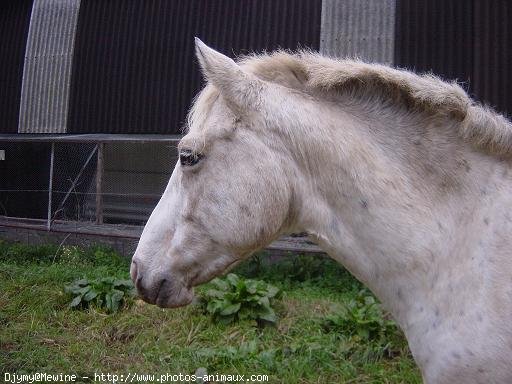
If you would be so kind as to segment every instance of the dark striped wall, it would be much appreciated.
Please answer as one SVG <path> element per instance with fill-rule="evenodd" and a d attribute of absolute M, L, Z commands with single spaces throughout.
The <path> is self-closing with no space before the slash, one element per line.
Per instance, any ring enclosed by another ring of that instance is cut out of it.
<path fill-rule="evenodd" d="M 231 56 L 237 54 L 266 49 L 307 47 L 319 49 L 321 0 L 145 0 L 82 0 L 77 30 L 68 126 L 68 132 L 79 133 L 101 132 L 106 133 L 179 133 L 187 111 L 193 97 L 200 89 L 202 81 L 194 56 L 193 37 L 197 36 L 211 46 Z"/>
<path fill-rule="evenodd" d="M 58 129 L 51 125 L 45 132 L 95 133 L 179 133 L 187 109 L 202 83 L 193 53 L 193 37 L 197 36 L 210 45 L 229 55 L 282 47 L 294 49 L 299 45 L 319 49 L 322 18 L 327 21 L 322 36 L 335 39 L 327 43 L 343 53 L 352 39 L 340 26 L 343 21 L 338 14 L 352 21 L 362 18 L 354 8 L 359 2 L 343 9 L 349 2 L 344 0 L 81 0 L 74 47 L 68 51 L 72 59 L 69 98 L 64 98 L 69 108 L 52 109 L 65 111 Z M 507 0 L 396 0 L 394 59 L 396 65 L 411 68 L 417 71 L 431 71 L 449 79 L 459 79 L 477 99 L 495 106 L 499 111 L 512 114 L 512 79 L 510 63 L 512 59 L 512 2 Z M 33 0 L 12 0 L 0 3 L 0 133 L 24 132 L 19 127 L 20 96 L 22 89 L 23 67 Z M 41 121 L 36 128 L 48 122 L 43 106 L 46 99 L 29 96 L 25 100 Z M 361 23 L 355 22 L 347 31 L 359 29 Z M 353 51 L 359 55 L 364 47 L 356 46 Z M 50 6 L 61 3 L 37 0 Z M 364 5 L 364 12 L 378 12 Z M 38 61 L 38 53 L 32 59 Z M 363 4 L 374 4 L 369 0 Z M 38 131 L 30 128 L 26 132 Z"/>
<path fill-rule="evenodd" d="M 16 133 L 18 130 L 18 123 L 24 59 L 26 43 L 29 28 L 32 5 L 32 0 L 20 0 L 16 1 L 0 1 L 0 114 L 1 118 L 0 123 L 0 133 Z"/>
<path fill-rule="evenodd" d="M 505 0 L 397 0 L 396 38 L 395 47 L 395 64 L 421 71 L 431 71 L 448 79 L 455 79 L 464 82 L 465 86 L 476 99 L 494 106 L 498 110 L 512 116 L 512 2 Z"/>

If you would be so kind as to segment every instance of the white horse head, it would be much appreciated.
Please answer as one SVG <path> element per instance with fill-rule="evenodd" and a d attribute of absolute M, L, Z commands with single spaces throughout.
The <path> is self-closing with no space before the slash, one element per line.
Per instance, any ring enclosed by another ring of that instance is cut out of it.
<path fill-rule="evenodd" d="M 179 145 L 180 158 L 162 197 L 144 229 L 132 263 L 131 274 L 139 293 L 147 301 L 163 307 L 186 305 L 193 299 L 192 287 L 212 279 L 285 232 L 306 231 L 327 253 L 346 267 L 383 301 L 403 329 L 427 383 L 511 383 L 512 327 L 509 319 L 512 312 L 512 127 L 504 117 L 474 103 L 457 84 L 443 82 L 438 78 L 350 60 L 336 61 L 306 51 L 295 55 L 282 52 L 248 58 L 238 63 L 196 41 L 196 53 L 208 83 L 195 102 L 188 119 L 188 132 Z"/>
<path fill-rule="evenodd" d="M 259 108 L 266 93 L 264 82 L 245 72 L 233 61 L 197 41 L 196 50 L 205 77 L 211 82 L 199 97 L 189 119 L 188 133 L 179 143 L 179 159 L 165 191 L 145 227 L 133 260 L 131 272 L 140 294 L 147 301 L 165 307 L 173 307 L 188 304 L 192 299 L 192 287 L 207 281 L 220 274 L 255 250 L 267 245 L 287 228 L 290 215 L 291 190 L 283 157 L 259 132 L 267 123 Z"/>

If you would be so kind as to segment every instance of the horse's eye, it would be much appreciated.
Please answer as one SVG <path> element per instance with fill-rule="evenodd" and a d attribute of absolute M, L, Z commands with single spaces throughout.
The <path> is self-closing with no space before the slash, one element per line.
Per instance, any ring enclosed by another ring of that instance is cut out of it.
<path fill-rule="evenodd" d="M 190 150 L 181 150 L 179 156 L 180 160 L 180 164 L 183 166 L 192 166 L 198 163 L 203 157 L 203 155 L 198 153 L 195 153 Z"/>

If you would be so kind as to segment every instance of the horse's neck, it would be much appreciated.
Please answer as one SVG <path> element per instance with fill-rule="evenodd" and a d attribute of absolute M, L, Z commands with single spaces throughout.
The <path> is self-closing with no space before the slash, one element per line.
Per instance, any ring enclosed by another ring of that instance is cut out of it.
<path fill-rule="evenodd" d="M 323 127 L 330 127 L 330 132 L 323 132 L 324 137 L 307 138 L 301 142 L 303 153 L 310 156 L 300 188 L 303 193 L 300 222 L 301 228 L 309 232 L 332 257 L 336 259 L 373 290 L 387 306 L 405 329 L 420 318 L 432 320 L 423 313 L 427 312 L 434 318 L 457 309 L 447 295 L 450 290 L 466 290 L 480 279 L 471 257 L 477 257 L 479 236 L 485 225 L 484 217 L 489 207 L 481 206 L 482 193 L 496 194 L 496 173 L 500 171 L 497 161 L 472 150 L 457 137 L 453 128 L 433 122 L 427 127 L 409 127 L 410 131 L 392 138 L 394 125 L 404 124 L 403 120 L 392 122 L 352 119 L 342 120 L 337 127 L 328 122 Z M 382 129 L 389 129 L 388 138 Z"/>

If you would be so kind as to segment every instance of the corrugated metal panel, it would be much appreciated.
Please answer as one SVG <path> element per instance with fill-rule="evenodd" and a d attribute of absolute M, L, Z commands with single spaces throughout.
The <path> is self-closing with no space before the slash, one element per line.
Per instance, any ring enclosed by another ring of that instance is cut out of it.
<path fill-rule="evenodd" d="M 392 63 L 394 58 L 395 18 L 395 0 L 323 0 L 322 9 L 322 20 L 320 50 L 323 54 L 339 57 L 357 57 L 371 62 Z"/>
<path fill-rule="evenodd" d="M 18 123 L 20 98 L 22 81 L 24 56 L 32 6 L 32 1 L 18 0 L 19 1 L 0 2 L 0 116 L 2 116 L 0 126 L 0 133 L 16 133 L 18 130 Z"/>
<path fill-rule="evenodd" d="M 398 65 L 421 71 L 431 71 L 448 79 L 456 79 L 464 83 L 466 87 L 475 98 L 494 106 L 501 111 L 512 115 L 512 75 L 511 71 L 512 49 L 512 2 L 505 0 L 454 0 L 450 1 L 434 0 L 429 1 L 413 0 L 397 0 L 397 19 L 395 60 Z"/>
<path fill-rule="evenodd" d="M 19 133 L 64 133 L 66 129 L 66 121 L 67 117 L 74 43 L 80 0 L 35 0 L 33 8 L 25 58 L 19 125 Z"/>
<path fill-rule="evenodd" d="M 197 36 L 210 45 L 230 55 L 265 49 L 308 47 L 318 50 L 319 46 L 321 0 L 177 0 L 173 1 L 157 0 L 140 1 L 132 0 L 83 0 L 81 8 L 77 34 L 68 132 L 137 133 L 179 133 L 191 100 L 200 88 L 202 81 L 194 56 L 193 37 Z"/>

